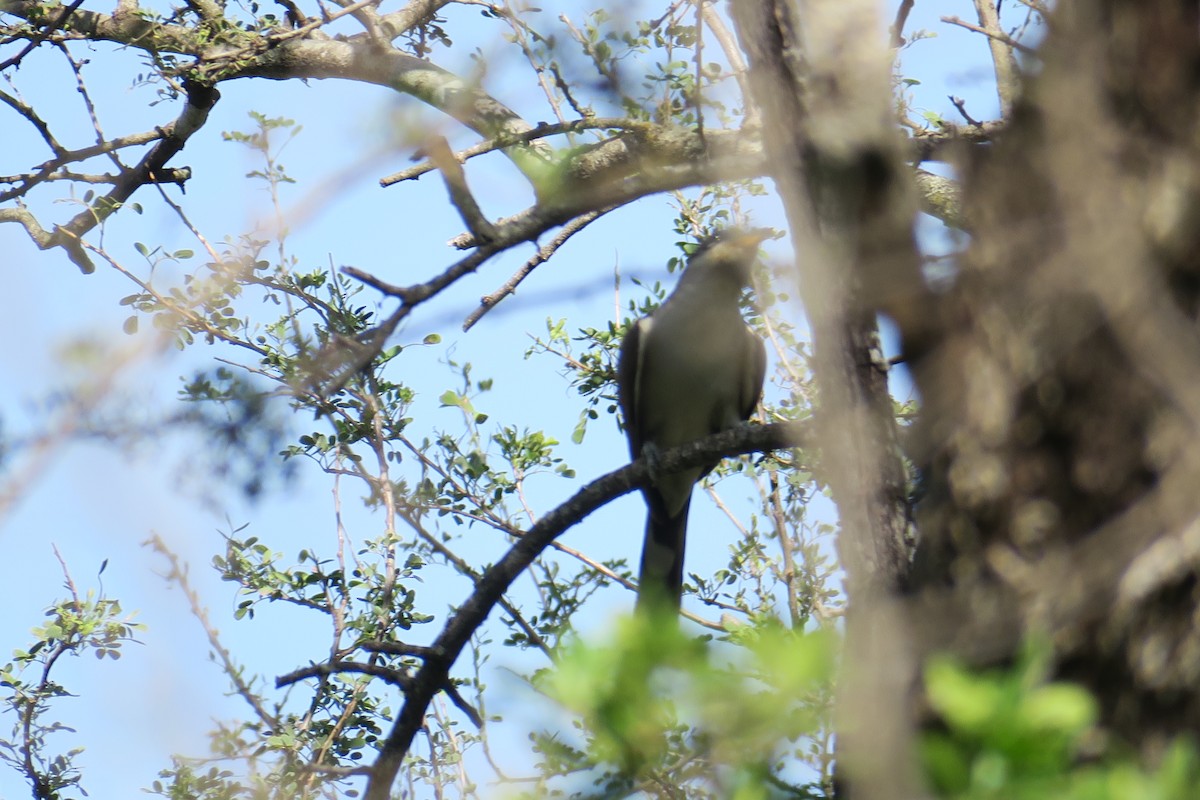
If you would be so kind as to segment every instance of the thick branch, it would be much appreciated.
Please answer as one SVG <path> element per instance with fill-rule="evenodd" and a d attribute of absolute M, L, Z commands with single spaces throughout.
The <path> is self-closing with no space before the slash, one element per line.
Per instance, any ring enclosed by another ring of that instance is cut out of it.
<path fill-rule="evenodd" d="M 199 57 L 197 72 L 218 81 L 240 77 L 293 78 L 339 78 L 372 83 L 410 94 L 450 115 L 489 140 L 480 152 L 500 146 L 530 178 L 541 202 L 524 214 L 502 222 L 511 232 L 497 232 L 497 238 L 513 242 L 530 240 L 542 231 L 598 208 L 614 207 L 648 194 L 723 180 L 742 179 L 762 175 L 766 168 L 758 138 L 741 130 L 707 131 L 703 138 L 690 129 L 646 125 L 629 127 L 623 134 L 574 154 L 556 166 L 549 157 L 550 149 L 536 139 L 545 134 L 480 89 L 429 62 L 391 49 L 384 49 L 365 35 L 343 40 L 327 39 L 316 29 L 302 37 L 295 31 L 243 36 L 237 43 L 201 44 L 192 28 L 149 21 L 129 14 L 108 15 L 76 9 L 69 36 L 119 42 L 153 52 L 170 51 Z M 41 7 L 30 0 L 5 0 L 5 11 L 34 21 L 62 6 Z M 433 13 L 440 3 L 413 3 L 400 13 Z M 66 227 L 76 233 L 85 228 L 78 218 Z M 590 122 L 569 123 L 573 131 Z M 473 237 L 459 243 L 469 247 Z"/>
<path fill-rule="evenodd" d="M 378 24 L 382 33 L 392 39 L 431 20 L 441 8 L 450 4 L 450 0 L 412 0 L 400 10 L 383 15 L 378 18 Z"/>
<path fill-rule="evenodd" d="M 265 34 L 240 33 L 235 41 L 209 42 L 191 27 L 152 21 L 133 14 L 106 14 L 78 9 L 72 13 L 68 38 L 118 42 L 153 53 L 170 52 L 198 57 L 194 77 L 215 82 L 244 77 L 280 79 L 341 78 L 380 85 L 419 98 L 485 136 L 518 135 L 533 127 L 504 105 L 469 82 L 425 60 L 391 49 L 382 48 L 366 34 L 339 40 L 326 38 L 318 31 L 281 31 Z M 41 22 L 62 8 L 61 4 L 46 5 L 30 0 L 3 0 L 2 11 L 34 23 Z M 411 6 L 387 17 L 391 34 L 400 35 L 396 25 L 419 22 L 445 3 L 428 2 Z M 512 154 L 523 169 L 532 170 L 529 156 L 545 157 L 538 147 L 514 148 Z"/>
<path fill-rule="evenodd" d="M 608 502 L 644 484 L 650 475 L 645 463 L 640 460 L 593 481 L 581 489 L 565 503 L 547 513 L 517 541 L 501 559 L 482 576 L 472 594 L 459 608 L 425 655 L 424 665 L 413 675 L 407 690 L 405 703 L 385 742 L 372 772 L 364 800 L 388 800 L 395 777 L 423 722 L 429 705 L 437 691 L 447 683 L 450 669 L 473 635 L 511 584 L 556 537 Z M 807 425 L 800 423 L 778 423 L 767 426 L 743 426 L 664 452 L 659 459 L 659 470 L 673 471 L 710 463 L 724 457 L 746 453 L 804 446 L 809 438 Z"/>
<path fill-rule="evenodd" d="M 407 286 L 397 286 L 378 279 L 360 270 L 349 268 L 344 271 L 399 299 L 403 304 L 382 323 L 353 341 L 333 343 L 338 353 L 322 353 L 315 361 L 328 366 L 321 375 L 314 375 L 315 389 L 327 394 L 340 388 L 348 378 L 378 355 L 397 326 L 419 305 L 478 268 L 494 255 L 522 242 L 533 241 L 550 229 L 603 208 L 614 208 L 645 196 L 672 189 L 735 179 L 761 173 L 761 160 L 736 157 L 715 162 L 707 160 L 655 168 L 652 164 L 640 173 L 621 180 L 603 183 L 580 183 L 575 191 L 560 193 L 512 217 L 498 221 L 493 226 L 495 237 L 486 244 L 477 243 L 468 233 L 458 238 L 452 244 L 463 249 L 478 248 L 428 281 Z"/>
<path fill-rule="evenodd" d="M 939 219 L 947 225 L 962 230 L 968 230 L 969 224 L 963 210 L 961 187 L 951 179 L 936 175 L 925 170 L 918 169 L 914 172 L 921 203 L 921 210 Z"/>
<path fill-rule="evenodd" d="M 382 49 L 365 38 L 356 37 L 347 40 L 301 39 L 287 41 L 258 55 L 251 61 L 225 77 L 232 78 L 260 77 L 279 80 L 337 78 L 379 85 L 415 97 L 452 117 L 467 127 L 485 137 L 517 137 L 534 128 L 516 113 L 475 85 L 430 62 L 393 49 Z M 536 177 L 549 154 L 545 147 L 521 144 L 505 151 L 526 175 Z M 235 57 L 238 51 L 230 50 L 228 57 Z"/>
<path fill-rule="evenodd" d="M 111 15 L 77 8 L 70 14 L 70 38 L 116 42 L 154 53 L 163 52 L 198 55 L 201 48 L 197 41 L 197 31 L 185 25 L 156 22 L 135 14 L 120 13 Z M 0 0 L 0 11 L 18 17 L 36 25 L 52 22 L 64 7 L 60 3 L 46 4 L 31 0 Z M 57 31 L 50 31 L 48 35 L 61 34 Z"/>

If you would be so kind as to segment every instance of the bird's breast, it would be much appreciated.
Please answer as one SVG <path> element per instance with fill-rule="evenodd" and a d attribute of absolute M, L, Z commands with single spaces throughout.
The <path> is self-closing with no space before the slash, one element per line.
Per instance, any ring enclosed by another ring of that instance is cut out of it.
<path fill-rule="evenodd" d="M 747 356 L 747 337 L 751 336 L 738 313 L 688 314 L 664 305 L 652 320 L 644 345 L 644 368 L 639 389 L 642 427 L 646 441 L 652 441 L 660 447 L 669 447 L 685 443 L 726 427 L 731 412 L 735 417 L 740 406 L 741 382 Z"/>

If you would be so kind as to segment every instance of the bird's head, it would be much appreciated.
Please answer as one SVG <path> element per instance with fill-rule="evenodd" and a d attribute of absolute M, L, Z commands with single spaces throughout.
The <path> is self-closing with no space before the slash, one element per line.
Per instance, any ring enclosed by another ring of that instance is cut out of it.
<path fill-rule="evenodd" d="M 777 235 L 774 230 L 763 228 L 746 229 L 740 228 L 725 228 L 703 240 L 688 260 L 688 272 L 695 270 L 726 275 L 736 279 L 740 287 L 750 285 L 752 270 L 756 260 L 759 247 L 762 242 Z"/>

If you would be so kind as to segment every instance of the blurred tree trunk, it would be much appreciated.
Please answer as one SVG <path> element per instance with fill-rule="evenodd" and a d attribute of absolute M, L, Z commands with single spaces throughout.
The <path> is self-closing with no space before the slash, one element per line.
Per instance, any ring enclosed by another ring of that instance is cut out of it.
<path fill-rule="evenodd" d="M 891 54 L 879 38 L 863 34 L 874 27 L 879 12 L 875 0 L 798 0 L 740 0 L 730 6 L 750 67 L 751 87 L 761 114 L 771 175 L 786 210 L 797 257 L 796 267 L 814 343 L 814 372 L 819 390 L 815 430 L 823 473 L 840 511 L 839 555 L 845 569 L 848 599 L 845 674 L 839 689 L 838 740 L 838 783 L 851 776 L 857 797 L 915 799 L 920 780 L 908 743 L 913 738 L 907 712 L 910 669 L 880 670 L 877 665 L 913 663 L 894 599 L 908 572 L 912 542 L 905 473 L 876 314 L 922 304 L 924 292 L 912 227 L 917 205 L 900 137 L 891 115 L 892 91 L 888 81 Z"/>
<path fill-rule="evenodd" d="M 887 92 L 870 77 L 887 72 L 865 44 L 873 10 L 857 2 L 838 7 L 841 19 L 820 13 L 827 3 L 743 2 L 732 4 L 763 118 L 765 147 L 800 250 L 805 305 L 814 330 L 824 465 L 842 517 L 841 552 L 848 576 L 847 669 L 839 731 L 839 794 L 872 799 L 920 796 L 919 782 L 906 765 L 919 704 L 906 703 L 925 655 L 951 649 L 979 666 L 1010 662 L 1030 635 L 1052 643 L 1060 676 L 1080 681 L 1097 694 L 1106 726 L 1153 759 L 1171 736 L 1200 728 L 1200 446 L 1200 334 L 1200 16 L 1195 3 L 1160 0 L 1063 4 L 1048 17 L 1050 31 L 999 142 L 962 156 L 963 208 L 973 238 L 950 288 L 931 294 L 918 274 L 907 225 L 912 215 L 893 130 L 884 125 Z M 895 320 L 924 405 L 912 450 L 928 488 L 916 511 L 921 540 L 910 572 L 905 555 L 902 486 L 881 395 L 873 316 L 878 312 Z"/>
<path fill-rule="evenodd" d="M 1200 336 L 1196 327 L 1200 282 L 1200 16 L 1195 1 L 1058 3 L 1040 57 L 1001 141 L 962 164 L 965 206 L 973 239 L 953 286 L 941 299 L 930 329 L 903 332 L 924 405 L 916 455 L 930 487 L 916 515 L 922 536 L 911 580 L 921 652 L 949 646 L 980 664 L 1010 660 L 1023 637 L 1041 634 L 1053 644 L 1059 675 L 1080 681 L 1098 694 L 1105 724 L 1152 759 L 1172 734 L 1200 729 L 1200 460 Z"/>

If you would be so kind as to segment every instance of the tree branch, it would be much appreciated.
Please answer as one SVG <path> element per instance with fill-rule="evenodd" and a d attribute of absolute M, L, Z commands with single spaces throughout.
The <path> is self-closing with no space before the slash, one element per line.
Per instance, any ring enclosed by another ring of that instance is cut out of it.
<path fill-rule="evenodd" d="M 520 284 L 533 270 L 547 261 L 569 238 L 612 209 L 604 208 L 584 214 L 567 223 L 549 243 L 538 248 L 534 256 L 529 260 L 497 290 L 481 298 L 479 306 L 470 313 L 462 325 L 464 332 L 470 330 L 482 317 L 502 300 L 513 293 Z"/>
<path fill-rule="evenodd" d="M 649 130 L 653 124 L 618 117 L 614 118 L 587 118 L 552 124 L 541 123 L 521 133 L 494 137 L 462 150 L 455 154 L 455 158 L 461 163 L 472 157 L 523 143 L 530 143 L 536 140 L 556 135 L 576 133 L 588 130 L 611 130 L 624 131 Z M 431 160 L 380 179 L 380 185 L 385 187 L 401 182 L 417 178 L 438 168 Z"/>
<path fill-rule="evenodd" d="M 74 0 L 70 5 L 60 7 L 59 11 L 54 20 L 47 22 L 39 33 L 30 39 L 24 48 L 16 54 L 0 64 L 0 72 L 20 63 L 32 50 L 45 41 L 53 33 L 61 29 L 67 20 L 82 4 L 84 0 Z"/>
<path fill-rule="evenodd" d="M 1000 26 L 995 0 L 974 0 L 980 26 L 974 26 L 956 17 L 943 17 L 942 21 L 960 26 L 986 35 L 992 58 L 997 82 L 997 92 L 1003 118 L 1009 118 L 1019 90 L 1019 80 L 1020 76 L 1013 50 L 1017 49 L 1027 53 L 1033 53 L 1032 49 L 1013 40 L 1004 34 Z"/>
<path fill-rule="evenodd" d="M 0 212 L 0 221 L 15 221 L 22 224 L 40 249 L 61 246 L 83 273 L 90 274 L 95 268 L 89 256 L 84 252 L 81 241 L 84 236 L 124 204 L 135 191 L 144 184 L 159 182 L 166 163 L 183 148 L 188 138 L 201 128 L 220 94 L 213 88 L 187 82 L 187 101 L 179 117 L 161 131 L 162 137 L 158 144 L 145 156 L 139 164 L 116 178 L 114 187 L 105 195 L 92 202 L 87 209 L 62 226 L 56 226 L 53 233 L 47 234 L 31 215 L 21 209 L 10 209 Z M 175 171 L 174 176 L 185 176 L 190 173 Z"/>
<path fill-rule="evenodd" d="M 309 678 L 322 677 L 343 673 L 358 673 L 380 678 L 392 685 L 405 689 L 411 684 L 411 678 L 404 671 L 374 663 L 347 661 L 333 661 L 333 662 L 313 664 L 278 677 L 275 682 L 276 688 L 281 688 Z"/>
<path fill-rule="evenodd" d="M 948 226 L 962 230 L 969 230 L 969 222 L 963 210 L 961 187 L 954 180 L 933 174 L 925 170 L 917 169 L 914 178 L 918 189 L 922 211 L 939 219 Z"/>
<path fill-rule="evenodd" d="M 475 240 L 485 243 L 489 242 L 495 238 L 495 229 L 483 213 L 469 188 L 462 166 L 450 149 L 445 138 L 440 136 L 431 138 L 425 149 L 431 160 L 442 174 L 452 203 Z"/>
<path fill-rule="evenodd" d="M 555 538 L 605 504 L 645 484 L 650 472 L 642 459 L 588 483 L 564 503 L 546 514 L 533 526 L 480 579 L 474 591 L 449 620 L 429 650 L 422 667 L 413 676 L 405 694 L 406 699 L 372 769 L 364 800 L 388 800 L 396 774 L 422 725 L 430 702 L 439 689 L 446 685 L 453 664 L 509 586 Z M 805 446 L 810 437 L 807 423 L 793 422 L 761 426 L 745 425 L 660 453 L 658 469 L 669 472 L 706 464 L 727 456 Z"/>

